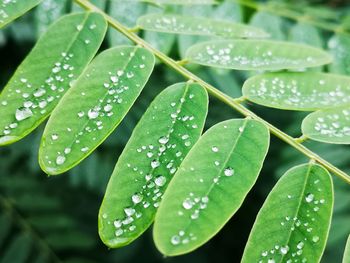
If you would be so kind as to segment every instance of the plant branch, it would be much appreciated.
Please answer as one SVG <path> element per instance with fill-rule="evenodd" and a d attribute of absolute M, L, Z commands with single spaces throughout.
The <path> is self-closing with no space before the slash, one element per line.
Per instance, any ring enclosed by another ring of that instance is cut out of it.
<path fill-rule="evenodd" d="M 82 6 L 86 10 L 98 12 L 103 15 L 110 25 L 111 26 L 123 34 L 136 44 L 148 50 L 156 56 L 160 60 L 187 79 L 198 83 L 205 88 L 210 95 L 218 99 L 243 115 L 259 121 L 267 126 L 271 133 L 297 150 L 309 158 L 314 160 L 334 174 L 349 184 L 350 184 L 350 176 L 343 171 L 331 164 L 290 136 L 257 115 L 242 105 L 236 100 L 230 97 L 203 80 L 185 68 L 177 62 L 163 53 L 153 47 L 137 35 L 129 30 L 119 22 L 98 8 L 87 0 L 73 0 L 78 4 Z"/>

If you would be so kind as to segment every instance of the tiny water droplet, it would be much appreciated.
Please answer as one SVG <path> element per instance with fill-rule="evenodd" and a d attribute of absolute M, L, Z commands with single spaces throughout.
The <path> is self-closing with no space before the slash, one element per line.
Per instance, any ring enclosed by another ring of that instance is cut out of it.
<path fill-rule="evenodd" d="M 225 168 L 224 173 L 225 176 L 229 177 L 233 175 L 234 173 L 234 169 L 230 167 L 226 167 L 228 168 Z"/>
<path fill-rule="evenodd" d="M 313 201 L 314 199 L 314 195 L 312 193 L 308 193 L 305 198 L 306 202 L 309 203 Z"/>
<path fill-rule="evenodd" d="M 56 163 L 57 165 L 61 165 L 65 162 L 66 158 L 63 156 L 61 155 L 56 158 Z"/>

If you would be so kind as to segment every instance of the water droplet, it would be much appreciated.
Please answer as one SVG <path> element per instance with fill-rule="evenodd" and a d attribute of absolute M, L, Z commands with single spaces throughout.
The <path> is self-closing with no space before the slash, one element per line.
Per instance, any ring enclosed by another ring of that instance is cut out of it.
<path fill-rule="evenodd" d="M 287 246 L 283 247 L 280 248 L 280 253 L 283 255 L 287 254 L 289 250 L 289 247 Z"/>
<path fill-rule="evenodd" d="M 312 239 L 313 242 L 316 243 L 319 241 L 319 237 L 317 236 L 313 236 Z"/>
<path fill-rule="evenodd" d="M 108 104 L 104 106 L 104 111 L 109 112 L 112 110 L 113 106 L 109 104 Z"/>
<path fill-rule="evenodd" d="M 137 193 L 135 193 L 132 197 L 132 202 L 135 204 L 137 204 L 141 202 L 143 198 L 143 196 L 141 194 Z"/>
<path fill-rule="evenodd" d="M 219 150 L 219 148 L 215 146 L 213 146 L 212 149 L 213 152 L 218 152 Z"/>
<path fill-rule="evenodd" d="M 166 181 L 166 177 L 164 176 L 157 176 L 159 177 L 155 178 L 155 184 L 159 186 L 161 186 L 165 185 Z"/>
<path fill-rule="evenodd" d="M 233 175 L 234 173 L 234 169 L 230 167 L 226 167 L 228 168 L 225 168 L 224 173 L 225 176 L 229 177 Z"/>
<path fill-rule="evenodd" d="M 193 207 L 193 203 L 190 199 L 186 199 L 182 204 L 185 209 L 187 209 L 187 210 L 192 208 Z"/>
<path fill-rule="evenodd" d="M 66 158 L 64 156 L 60 155 L 56 158 L 56 163 L 57 165 L 61 165 L 65 162 Z"/>
<path fill-rule="evenodd" d="M 71 148 L 65 148 L 64 151 L 65 154 L 69 154 L 71 152 Z"/>
<path fill-rule="evenodd" d="M 297 247 L 299 250 L 303 248 L 304 246 L 304 244 L 301 240 L 297 245 Z"/>
<path fill-rule="evenodd" d="M 166 144 L 169 140 L 169 138 L 165 136 L 162 137 L 158 140 L 160 144 Z"/>
<path fill-rule="evenodd" d="M 122 235 L 124 231 L 122 230 L 124 229 L 117 229 L 115 232 L 115 234 L 117 237 Z"/>
<path fill-rule="evenodd" d="M 151 166 L 153 169 L 159 167 L 160 166 L 160 162 L 158 160 L 154 160 L 151 162 Z"/>
<path fill-rule="evenodd" d="M 51 137 L 52 140 L 57 140 L 58 139 L 58 135 L 56 134 L 52 134 Z"/>
<path fill-rule="evenodd" d="M 314 199 L 314 195 L 312 193 L 308 193 L 305 198 L 306 202 L 309 203 L 313 201 Z"/>
<path fill-rule="evenodd" d="M 26 108 L 22 107 L 24 108 L 21 108 L 17 109 L 15 114 L 16 120 L 20 121 L 28 118 L 32 116 L 33 114 L 33 113 L 30 109 Z"/>
<path fill-rule="evenodd" d="M 124 211 L 127 216 L 131 216 L 135 213 L 135 209 L 131 208 L 125 208 Z"/>
<path fill-rule="evenodd" d="M 174 245 L 178 245 L 180 242 L 180 237 L 177 235 L 175 235 L 171 237 L 171 243 Z"/>
<path fill-rule="evenodd" d="M 99 115 L 98 111 L 91 109 L 88 111 L 88 115 L 89 119 L 94 119 L 98 117 Z"/>

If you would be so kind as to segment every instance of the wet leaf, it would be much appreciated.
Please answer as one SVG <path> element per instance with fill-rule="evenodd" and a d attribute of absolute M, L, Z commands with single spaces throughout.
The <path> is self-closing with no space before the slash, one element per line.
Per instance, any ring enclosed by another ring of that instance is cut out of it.
<path fill-rule="evenodd" d="M 272 14 L 268 12 L 262 12 L 264 11 L 260 12 L 256 12 L 252 17 L 249 24 L 252 26 L 260 28 L 271 35 L 271 38 L 277 40 L 285 40 L 286 38 L 286 20 L 283 18 L 279 16 Z"/>
<path fill-rule="evenodd" d="M 27 0 L 23 1 L 19 0 L 9 0 L 5 1 L 0 2 L 0 28 L 4 27 L 6 25 L 25 13 L 40 3 L 43 0 Z"/>
<path fill-rule="evenodd" d="M 310 164 L 304 164 L 292 168 L 282 177 L 270 193 L 266 200 L 257 217 L 246 246 L 243 257 L 242 263 L 259 262 L 319 262 L 325 247 L 328 235 L 331 219 L 333 204 L 333 187 L 330 175 L 324 168 L 318 165 Z"/>
<path fill-rule="evenodd" d="M 66 94 L 52 114 L 46 126 L 41 143 L 39 154 L 39 161 L 43 170 L 51 175 L 65 172 L 76 165 L 89 155 L 119 124 L 131 107 L 139 95 L 153 70 L 154 62 L 154 56 L 148 51 L 139 47 L 123 46 L 107 50 L 98 55 L 74 84 L 74 85 Z"/>
<path fill-rule="evenodd" d="M 327 143 L 340 144 L 350 144 L 350 105 L 329 109 L 322 110 L 314 112 L 309 115 L 303 120 L 302 127 L 302 131 L 305 136 L 313 140 L 319 141 Z"/>
<path fill-rule="evenodd" d="M 289 73 L 268 73 L 254 76 L 245 82 L 243 88 L 243 95 L 249 100 L 258 104 L 270 107 L 282 109 L 309 111 L 350 104 L 350 77 L 332 74 L 311 72 L 297 73 L 287 72 Z"/>
<path fill-rule="evenodd" d="M 21 139 L 33 130 L 46 119 L 75 79 L 79 76 L 96 53 L 104 37 L 106 31 L 107 25 L 102 15 L 95 13 L 80 13 L 65 16 L 60 19 L 50 27 L 48 31 L 42 36 L 33 49 L 19 67 L 0 95 L 0 145 L 10 144 Z"/>
<path fill-rule="evenodd" d="M 145 15 L 139 18 L 137 22 L 138 26 L 146 30 L 169 33 L 199 35 L 220 36 L 226 38 L 262 38 L 270 36 L 261 29 L 246 25 L 223 20 L 217 20 L 205 18 L 172 14 L 148 14 L 150 15 Z"/>
<path fill-rule="evenodd" d="M 175 176 L 170 183 L 162 201 L 155 219 L 154 232 L 154 238 L 157 248 L 165 255 L 172 256 L 187 253 L 197 248 L 205 243 L 216 234 L 240 207 L 244 199 L 256 181 L 269 146 L 269 134 L 267 128 L 258 121 L 246 119 L 237 119 L 219 123 L 208 130 L 195 145 L 183 162 Z"/>
<path fill-rule="evenodd" d="M 151 3 L 157 4 L 172 5 L 205 5 L 210 4 L 208 5 L 214 4 L 217 2 L 214 0 L 139 0 L 139 1 Z"/>
<path fill-rule="evenodd" d="M 318 66 L 332 62 L 332 57 L 324 51 L 310 46 L 286 42 L 266 40 L 217 40 L 215 41 L 210 41 L 197 44 L 189 48 L 187 52 L 186 57 L 190 62 L 203 65 L 222 68 L 242 70 L 271 70 L 294 69 L 299 69 Z"/>
<path fill-rule="evenodd" d="M 99 233 L 102 240 L 108 247 L 120 247 L 133 241 L 149 227 L 153 220 L 164 191 L 184 158 L 200 136 L 203 129 L 208 107 L 208 99 L 206 91 L 199 84 L 179 83 L 169 87 L 157 96 L 139 122 L 119 159 L 108 185 L 104 199 L 99 212 Z"/>

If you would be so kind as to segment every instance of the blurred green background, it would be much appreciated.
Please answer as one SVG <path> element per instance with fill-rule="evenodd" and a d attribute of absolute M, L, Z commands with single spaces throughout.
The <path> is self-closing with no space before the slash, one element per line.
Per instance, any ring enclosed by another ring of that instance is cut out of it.
<path fill-rule="evenodd" d="M 308 161 L 303 156 L 290 147 L 273 137 L 267 159 L 258 181 L 239 211 L 211 241 L 191 254 L 173 258 L 164 258 L 155 248 L 152 240 L 151 229 L 128 247 L 109 251 L 99 239 L 97 232 L 97 214 L 107 182 L 115 164 L 136 123 L 154 97 L 167 86 L 183 79 L 165 66 L 159 63 L 140 97 L 120 126 L 92 155 L 75 168 L 63 175 L 48 178 L 39 168 L 37 160 L 39 141 L 45 124 L 21 141 L 12 145 L 0 148 L 0 263 L 43 262 L 87 262 L 115 263 L 142 262 L 179 262 L 184 263 L 239 262 L 255 217 L 265 198 L 279 177 L 291 166 Z M 134 26 L 136 18 L 144 13 L 159 12 L 172 12 L 224 19 L 252 24 L 261 27 L 270 33 L 274 39 L 302 42 L 329 50 L 336 59 L 332 66 L 315 70 L 350 74 L 350 21 L 350 2 L 345 0 L 321 1 L 291 1 L 258 2 L 268 7 L 269 12 L 239 4 L 229 0 L 222 1 L 216 6 L 169 7 L 164 9 L 142 3 L 131 3 L 124 0 L 94 1 L 94 3 L 128 26 Z M 39 6 L 20 18 L 0 32 L 0 87 L 4 87 L 15 70 L 50 23 L 63 14 L 81 9 L 67 0 L 45 0 Z M 346 239 L 350 231 L 350 187 L 334 177 L 336 199 L 332 227 L 326 251 L 322 263 L 340 262 Z M 189 69 L 232 97 L 240 97 L 242 84 L 245 79 L 255 73 L 219 70 L 190 65 Z M 187 36 L 177 36 L 161 33 L 146 32 L 141 34 L 145 39 L 174 58 L 181 58 L 188 46 L 207 38 Z M 300 124 L 305 113 L 275 110 L 247 104 L 253 110 L 264 118 L 293 136 L 300 136 Z M 307 142 L 306 145 L 343 170 L 350 172 L 350 147 Z M 211 98 L 206 128 L 220 121 L 240 116 L 221 103 Z M 101 49 L 130 42 L 117 32 L 110 30 Z M 337 28 L 337 32 L 323 30 L 314 26 L 314 21 Z M 298 20 L 280 16 L 285 11 L 292 12 Z M 259 1 L 249 1 L 255 4 Z"/>

